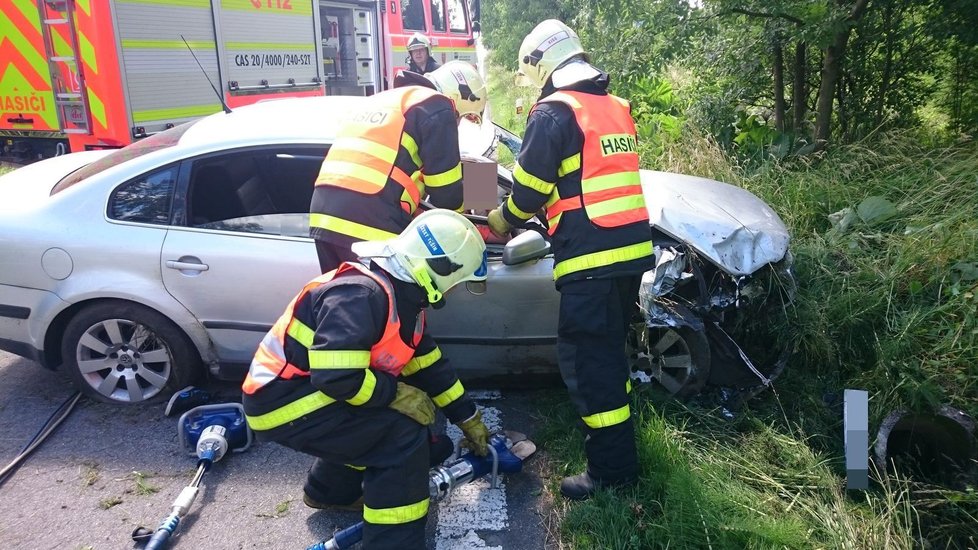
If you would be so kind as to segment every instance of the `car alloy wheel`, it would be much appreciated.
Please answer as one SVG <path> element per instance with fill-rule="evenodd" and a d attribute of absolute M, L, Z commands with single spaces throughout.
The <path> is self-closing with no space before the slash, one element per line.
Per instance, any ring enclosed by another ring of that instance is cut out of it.
<path fill-rule="evenodd" d="M 647 328 L 644 323 L 633 324 L 628 340 L 627 352 L 633 380 L 640 382 L 655 381 L 672 396 L 679 398 L 686 398 L 699 392 L 708 381 L 710 369 L 710 350 L 708 341 L 703 333 L 687 327 L 664 328 L 660 327 Z"/>
<path fill-rule="evenodd" d="M 177 390 L 198 371 L 195 351 L 191 350 L 188 340 L 174 325 L 156 312 L 135 304 L 101 303 L 84 310 L 73 318 L 66 329 L 63 344 L 63 356 L 65 364 L 79 389 L 84 393 L 98 400 L 113 403 L 141 403 Z"/>

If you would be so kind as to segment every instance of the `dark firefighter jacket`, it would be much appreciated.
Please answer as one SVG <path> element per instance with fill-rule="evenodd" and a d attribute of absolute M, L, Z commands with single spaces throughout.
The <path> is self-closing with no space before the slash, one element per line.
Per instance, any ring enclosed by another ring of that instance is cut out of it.
<path fill-rule="evenodd" d="M 542 209 L 553 199 L 582 195 L 582 164 L 578 159 L 572 167 L 569 160 L 583 158 L 584 135 L 570 106 L 561 102 L 543 100 L 557 91 L 548 83 L 528 117 L 528 123 L 514 173 L 514 189 L 501 210 L 507 222 L 517 226 Z M 610 228 L 599 226 L 589 219 L 583 207 L 562 213 L 558 226 L 551 236 L 555 259 L 555 278 L 558 290 L 563 283 L 575 280 L 613 277 L 641 273 L 653 267 L 650 225 L 647 220 Z M 560 90 L 607 96 L 607 74 L 592 79 L 575 83 Z M 563 274 L 560 267 L 585 263 L 587 268 L 574 268 Z M 623 255 L 614 251 L 628 251 Z"/>
<path fill-rule="evenodd" d="M 414 73 L 400 72 L 395 80 L 395 88 L 370 97 L 363 111 L 351 114 L 351 121 L 328 152 L 315 186 L 310 207 L 311 235 L 316 239 L 347 247 L 355 242 L 366 240 L 385 240 L 395 237 L 409 224 L 420 200 L 427 196 L 435 207 L 460 211 L 463 203 L 462 172 L 459 151 L 457 120 L 452 100 L 434 90 L 429 80 Z"/>
<path fill-rule="evenodd" d="M 254 390 L 251 372 L 243 387 L 243 403 L 249 423 L 260 440 L 278 440 L 299 432 L 311 425 L 328 429 L 331 423 L 340 428 L 344 417 L 362 407 L 387 407 L 395 397 L 398 380 L 423 389 L 443 411 L 451 422 L 459 422 L 475 414 L 475 404 L 466 396 L 463 386 L 431 337 L 423 334 L 413 356 L 399 376 L 361 364 L 364 352 L 368 352 L 383 337 L 389 318 L 387 291 L 372 278 L 352 269 L 338 275 L 328 283 L 316 285 L 297 296 L 293 317 L 311 330 L 311 334 L 291 327 L 282 338 L 276 338 L 274 327 L 265 338 L 263 346 L 282 342 L 287 365 L 273 380 Z M 400 325 L 401 340 L 407 344 L 415 340 L 416 320 L 427 305 L 426 294 L 420 287 L 389 277 L 379 268 L 372 266 L 372 271 L 390 281 Z M 314 355 L 322 368 L 310 368 L 310 355 Z M 254 361 L 261 361 L 261 347 Z"/>
<path fill-rule="evenodd" d="M 423 68 L 419 67 L 414 61 L 410 54 L 407 56 L 408 68 L 409 71 L 421 74 L 429 73 L 440 67 L 440 65 L 430 54 Z"/>

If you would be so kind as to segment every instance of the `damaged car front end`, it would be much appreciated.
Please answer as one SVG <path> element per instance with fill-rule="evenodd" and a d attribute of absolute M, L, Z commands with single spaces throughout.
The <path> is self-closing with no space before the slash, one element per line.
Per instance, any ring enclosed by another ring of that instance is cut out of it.
<path fill-rule="evenodd" d="M 669 393 L 682 397 L 700 394 L 729 409 L 764 389 L 783 371 L 791 351 L 789 342 L 777 334 L 784 325 L 795 289 L 788 231 L 776 213 L 760 199 L 742 188 L 703 178 L 661 172 L 643 171 L 642 175 L 655 246 L 656 266 L 643 276 L 639 299 L 645 323 L 635 323 L 629 343 L 634 381 L 658 381 Z"/>

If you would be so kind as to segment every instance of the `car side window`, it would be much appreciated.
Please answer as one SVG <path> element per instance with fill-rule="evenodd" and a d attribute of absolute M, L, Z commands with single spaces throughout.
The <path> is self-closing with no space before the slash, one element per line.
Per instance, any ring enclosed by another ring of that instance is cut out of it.
<path fill-rule="evenodd" d="M 308 236 L 308 214 L 314 183 L 327 150 L 325 146 L 305 147 L 283 146 L 230 152 L 201 158 L 191 162 L 185 213 L 186 225 L 196 228 L 287 236 Z"/>
<path fill-rule="evenodd" d="M 170 222 L 171 207 L 178 170 L 178 166 L 171 166 L 140 176 L 121 185 L 114 191 L 109 201 L 108 210 L 108 216 L 112 219 L 123 221 L 164 225 Z"/>

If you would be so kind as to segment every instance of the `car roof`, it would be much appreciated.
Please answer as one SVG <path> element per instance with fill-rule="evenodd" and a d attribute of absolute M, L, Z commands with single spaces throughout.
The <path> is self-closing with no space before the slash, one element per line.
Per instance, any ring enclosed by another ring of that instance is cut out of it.
<path fill-rule="evenodd" d="M 292 97 L 262 101 L 250 105 L 234 108 L 231 113 L 220 112 L 206 117 L 196 122 L 179 138 L 178 145 L 180 149 L 205 147 L 219 143 L 224 147 L 260 143 L 333 143 L 347 114 L 361 108 L 371 98 L 364 96 L 338 96 Z M 482 127 L 471 124 L 463 119 L 459 126 L 460 148 L 462 155 L 468 157 L 480 157 L 486 154 L 494 139 L 492 124 L 488 122 Z"/>
<path fill-rule="evenodd" d="M 311 143 L 332 142 L 336 136 L 344 116 L 368 98 L 360 96 L 317 96 L 313 97 L 287 98 L 261 101 L 255 104 L 234 108 L 231 113 L 220 112 L 206 117 L 198 121 L 183 134 L 178 142 L 180 146 L 194 147 L 219 142 L 230 144 L 236 142 L 307 142 Z"/>

